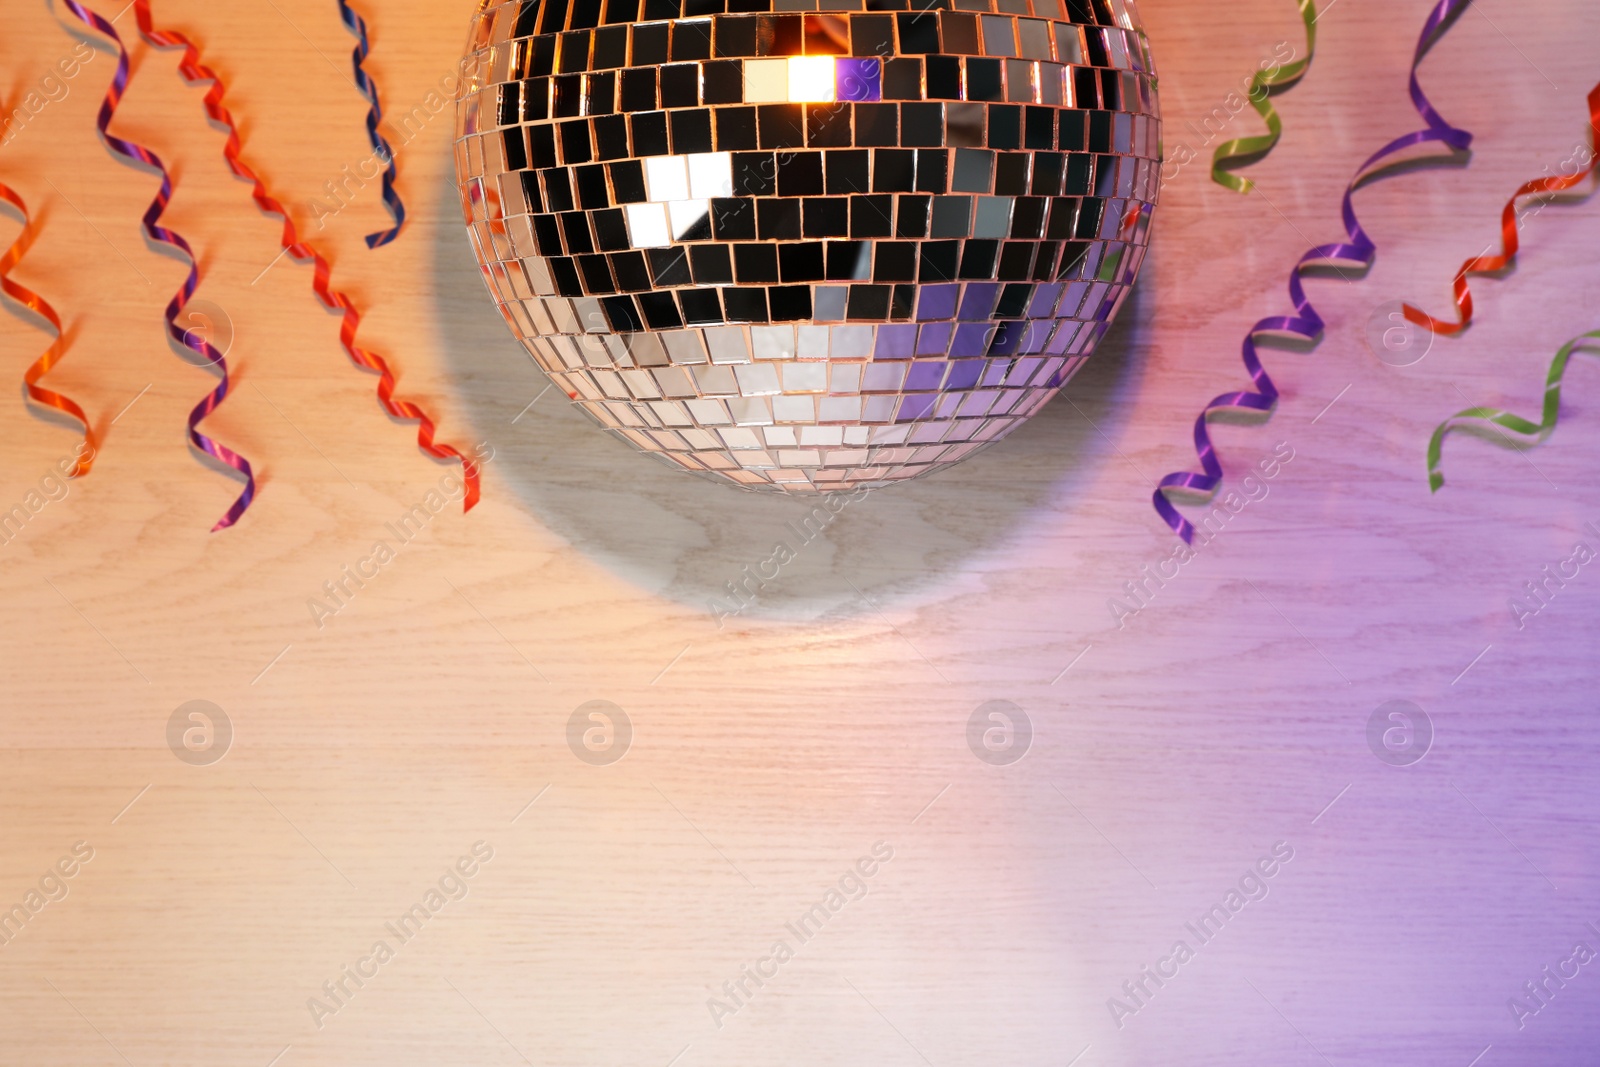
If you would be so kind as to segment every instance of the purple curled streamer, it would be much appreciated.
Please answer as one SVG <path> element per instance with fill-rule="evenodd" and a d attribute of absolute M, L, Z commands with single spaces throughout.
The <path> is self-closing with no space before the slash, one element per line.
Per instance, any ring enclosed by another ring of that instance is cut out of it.
<path fill-rule="evenodd" d="M 213 528 L 213 532 L 233 525 L 251 504 L 257 488 L 250 463 L 243 457 L 198 431 L 197 424 L 214 411 L 228 395 L 230 380 L 224 354 L 196 331 L 180 329 L 176 318 L 197 289 L 199 281 L 196 256 L 187 241 L 176 231 L 158 224 L 172 196 L 171 178 L 160 158 L 147 148 L 109 134 L 109 126 L 130 78 L 127 48 L 111 23 L 76 0 L 63 0 L 64 4 L 81 22 L 114 41 L 119 56 L 114 78 L 99 109 L 96 124 L 107 145 L 117 154 L 155 169 L 162 177 L 160 189 L 141 219 L 148 238 L 180 250 L 188 259 L 188 274 L 182 286 L 167 305 L 164 316 L 169 337 L 182 346 L 197 353 L 220 372 L 221 382 L 191 411 L 187 419 L 188 437 L 193 446 L 227 465 L 245 477 L 245 488 Z"/>
<path fill-rule="evenodd" d="M 1360 225 L 1353 207 L 1353 196 L 1361 178 L 1376 164 L 1406 148 L 1437 141 L 1458 152 L 1469 148 L 1474 135 L 1447 123 L 1426 98 L 1417 79 L 1419 65 L 1447 23 L 1466 7 L 1472 0 L 1439 0 L 1421 31 L 1410 70 L 1410 97 L 1427 128 L 1392 140 L 1360 166 L 1343 194 L 1342 217 L 1349 242 L 1320 245 L 1306 252 L 1294 266 L 1288 286 L 1296 314 L 1264 318 L 1253 326 L 1243 341 L 1242 359 L 1256 389 L 1226 393 L 1214 398 L 1195 421 L 1194 444 L 1204 473 L 1189 471 L 1170 474 L 1161 480 L 1152 496 L 1155 509 L 1178 536 L 1192 545 L 1196 528 L 1173 506 L 1166 493 L 1170 488 L 1207 494 L 1216 492 L 1224 474 L 1208 432 L 1207 421 L 1210 412 L 1231 409 L 1270 412 L 1281 395 L 1258 357 L 1256 335 L 1263 333 L 1292 334 L 1317 344 L 1325 324 L 1305 294 L 1301 276 L 1309 266 L 1332 263 L 1371 267 L 1377 248 Z"/>

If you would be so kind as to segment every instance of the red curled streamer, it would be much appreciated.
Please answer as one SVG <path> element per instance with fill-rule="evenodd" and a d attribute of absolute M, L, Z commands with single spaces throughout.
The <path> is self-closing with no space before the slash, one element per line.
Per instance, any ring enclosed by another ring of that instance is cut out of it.
<path fill-rule="evenodd" d="M 99 110 L 96 125 L 108 147 L 125 158 L 154 167 L 162 176 L 160 189 L 143 216 L 143 226 L 150 239 L 181 251 L 189 262 L 187 278 L 164 310 L 169 338 L 201 355 L 222 374 L 220 384 L 188 414 L 188 434 L 191 444 L 244 476 L 246 487 L 212 528 L 213 532 L 232 526 L 252 503 L 256 487 L 251 465 L 241 456 L 198 431 L 198 423 L 215 410 L 226 397 L 231 383 L 223 353 L 196 332 L 179 328 L 176 317 L 198 288 L 199 278 L 196 256 L 187 241 L 176 231 L 158 224 L 172 194 L 171 178 L 160 158 L 147 148 L 111 135 L 108 128 L 129 81 L 128 51 L 111 23 L 76 0 L 63 0 L 66 7 L 86 25 L 113 40 L 119 53 L 116 73 Z"/>
<path fill-rule="evenodd" d="M 1472 322 L 1474 306 L 1468 280 L 1469 274 L 1485 274 L 1503 270 L 1514 263 L 1519 251 L 1519 230 L 1518 201 L 1529 196 L 1557 193 L 1575 187 L 1595 171 L 1600 150 L 1600 83 L 1587 96 L 1590 118 L 1591 141 L 1588 165 L 1573 175 L 1564 174 L 1533 180 L 1521 186 L 1507 203 L 1502 214 L 1502 254 L 1495 256 L 1478 256 L 1465 261 L 1454 280 L 1454 299 L 1460 315 L 1459 321 L 1452 322 L 1436 319 L 1412 305 L 1403 305 L 1406 319 L 1439 335 L 1452 335 L 1462 332 Z"/>
<path fill-rule="evenodd" d="M 433 458 L 458 461 L 463 465 L 464 511 L 470 511 L 480 498 L 479 466 L 450 444 L 435 443 L 435 424 L 418 405 L 394 398 L 396 379 L 383 357 L 353 343 L 362 317 L 345 294 L 330 287 L 331 269 L 327 260 L 299 236 L 287 210 L 268 191 L 260 178 L 242 159 L 239 133 L 229 110 L 221 103 L 226 90 L 220 76 L 201 63 L 198 48 L 187 38 L 176 31 L 153 29 L 148 0 L 134 0 L 133 6 L 141 35 L 154 47 L 183 47 L 180 74 L 191 83 L 205 81 L 213 83 L 202 101 L 209 117 L 229 131 L 223 154 L 233 174 L 253 184 L 252 196 L 262 211 L 283 217 L 283 229 L 280 241 L 283 250 L 299 261 L 311 260 L 314 264 L 313 290 L 326 308 L 342 312 L 340 341 L 353 363 L 379 375 L 378 397 L 381 405 L 390 416 L 418 422 L 417 445 Z"/>
<path fill-rule="evenodd" d="M 26 252 L 32 241 L 31 218 L 23 198 L 7 185 L 0 183 L 0 198 L 14 206 L 22 216 L 23 230 L 12 245 L 0 259 L 0 290 L 47 321 L 54 330 L 55 336 L 48 348 L 23 374 L 27 395 L 36 403 L 63 412 L 84 426 L 84 447 L 75 461 L 72 477 L 81 477 L 89 472 L 96 450 L 92 428 L 86 415 L 80 406 L 65 396 L 37 385 L 38 380 L 60 361 L 64 348 L 64 332 L 61 320 L 51 305 L 39 294 L 11 280 L 8 275 Z"/>

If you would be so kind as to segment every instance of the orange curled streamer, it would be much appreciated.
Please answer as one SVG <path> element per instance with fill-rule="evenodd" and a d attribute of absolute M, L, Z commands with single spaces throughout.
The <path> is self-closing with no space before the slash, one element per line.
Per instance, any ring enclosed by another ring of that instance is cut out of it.
<path fill-rule="evenodd" d="M 208 115 L 229 131 L 223 154 L 233 174 L 253 184 L 252 196 L 262 211 L 282 217 L 284 225 L 280 242 L 283 250 L 300 262 L 311 260 L 314 265 L 313 290 L 326 308 L 342 312 L 340 341 L 353 363 L 379 375 L 378 396 L 381 405 L 390 416 L 418 422 L 418 447 L 434 458 L 461 462 L 465 486 L 464 511 L 470 511 L 480 498 L 479 466 L 452 445 L 435 442 L 435 424 L 417 404 L 395 398 L 396 379 L 383 357 L 354 343 L 362 317 L 345 294 L 330 287 L 331 269 L 326 259 L 299 236 L 287 210 L 267 190 L 259 176 L 242 161 L 239 133 L 230 112 L 221 102 L 226 89 L 218 74 L 201 63 L 198 48 L 179 32 L 153 30 L 148 0 L 134 0 L 133 6 L 141 35 L 154 47 L 183 47 L 179 73 L 190 83 L 206 81 L 213 83 L 202 101 Z"/>
<path fill-rule="evenodd" d="M 1406 319 L 1439 335 L 1454 335 L 1466 329 L 1473 319 L 1473 301 L 1467 278 L 1469 274 L 1485 274 L 1502 270 L 1514 263 L 1519 250 L 1517 201 L 1529 196 L 1552 194 L 1571 189 L 1587 178 L 1595 169 L 1600 149 L 1600 85 L 1596 85 L 1588 95 L 1591 137 L 1587 166 L 1572 175 L 1563 174 L 1532 180 L 1521 186 L 1507 203 L 1502 214 L 1502 255 L 1478 256 L 1466 261 L 1454 279 L 1454 299 L 1460 314 L 1459 322 L 1439 320 L 1408 304 L 1403 307 Z"/>
<path fill-rule="evenodd" d="M 72 477 L 81 477 L 89 472 L 96 452 L 93 432 L 86 414 L 78 404 L 65 396 L 37 385 L 38 380 L 60 361 L 64 350 L 64 331 L 60 318 L 50 304 L 37 293 L 11 280 L 9 274 L 25 253 L 32 242 L 31 217 L 22 197 L 4 183 L 0 183 L 0 198 L 11 204 L 22 215 L 23 229 L 16 240 L 0 259 L 0 291 L 41 317 L 53 328 L 55 336 L 48 348 L 25 372 L 24 381 L 28 397 L 38 404 L 63 412 L 84 426 L 84 446 L 75 462 Z"/>

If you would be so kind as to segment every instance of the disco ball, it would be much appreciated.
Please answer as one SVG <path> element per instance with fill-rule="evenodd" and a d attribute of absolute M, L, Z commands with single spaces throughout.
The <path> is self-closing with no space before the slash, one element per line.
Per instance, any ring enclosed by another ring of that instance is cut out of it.
<path fill-rule="evenodd" d="M 497 307 L 551 381 L 603 427 L 676 467 L 753 488 L 814 491 L 883 485 L 952 464 L 1006 435 L 1050 399 L 1091 354 L 1136 278 L 1158 189 L 1160 126 L 1153 68 L 1133 0 L 484 0 L 472 23 L 457 114 L 456 170 L 472 243 Z"/>

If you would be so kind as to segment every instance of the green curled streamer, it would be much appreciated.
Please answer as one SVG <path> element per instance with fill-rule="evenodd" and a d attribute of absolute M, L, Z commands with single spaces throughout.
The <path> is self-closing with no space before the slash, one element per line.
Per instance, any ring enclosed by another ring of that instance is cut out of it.
<path fill-rule="evenodd" d="M 1312 0 L 1296 0 L 1306 29 L 1307 53 L 1304 58 L 1278 68 L 1270 74 L 1264 70 L 1258 71 L 1252 79 L 1248 95 L 1249 101 L 1268 126 L 1268 134 L 1231 140 L 1218 146 L 1213 157 L 1212 177 L 1214 181 L 1237 192 L 1248 193 L 1254 188 L 1254 183 L 1229 172 L 1224 165 L 1242 166 L 1267 154 L 1276 145 L 1282 134 L 1282 121 L 1271 102 L 1271 91 L 1293 85 L 1307 72 L 1314 56 L 1316 41 L 1316 25 L 1319 15 Z"/>
<path fill-rule="evenodd" d="M 1491 423 L 1538 443 L 1554 430 L 1558 420 L 1562 379 L 1571 355 L 1589 342 L 1600 342 L 1600 329 L 1578 336 L 1561 348 L 1552 361 L 1546 382 L 1541 423 L 1536 424 L 1513 413 L 1489 407 L 1473 407 L 1457 413 L 1440 424 L 1432 436 L 1427 453 L 1430 490 L 1436 492 L 1444 485 L 1444 476 L 1439 469 L 1444 437 L 1457 426 L 1458 420 L 1475 420 Z M 1502 438 L 1504 444 L 1514 446 L 1516 442 Z"/>

